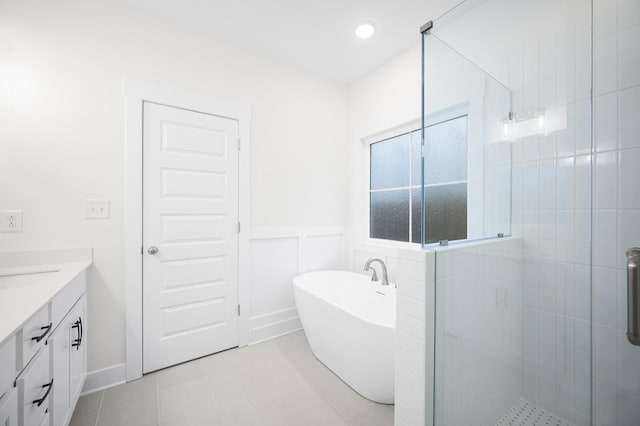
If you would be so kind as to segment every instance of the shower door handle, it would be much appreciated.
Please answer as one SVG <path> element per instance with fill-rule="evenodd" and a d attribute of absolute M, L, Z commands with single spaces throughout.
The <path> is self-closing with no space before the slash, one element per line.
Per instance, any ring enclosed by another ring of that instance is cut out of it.
<path fill-rule="evenodd" d="M 628 326 L 627 337 L 630 343 L 640 347 L 640 275 L 639 271 L 640 263 L 640 248 L 634 247 L 626 251 L 627 261 L 627 318 Z"/>

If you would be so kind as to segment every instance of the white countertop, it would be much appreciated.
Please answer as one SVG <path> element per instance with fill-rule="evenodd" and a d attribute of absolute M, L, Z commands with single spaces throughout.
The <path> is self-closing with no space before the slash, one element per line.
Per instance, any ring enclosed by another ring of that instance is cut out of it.
<path fill-rule="evenodd" d="M 45 263 L 34 265 L 25 265 L 0 267 L 0 345 L 26 323 L 32 315 L 45 305 L 80 273 L 91 265 L 92 261 L 88 260 L 69 261 L 56 263 Z M 55 272 L 43 272 L 45 271 L 57 271 Z"/>

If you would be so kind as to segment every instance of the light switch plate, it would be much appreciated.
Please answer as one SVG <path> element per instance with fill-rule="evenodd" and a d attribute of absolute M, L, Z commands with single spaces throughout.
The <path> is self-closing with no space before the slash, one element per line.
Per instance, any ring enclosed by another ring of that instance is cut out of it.
<path fill-rule="evenodd" d="M 0 212 L 0 216 L 1 220 L 0 229 L 2 233 L 17 233 L 22 232 L 22 210 L 4 210 Z"/>
<path fill-rule="evenodd" d="M 110 216 L 110 201 L 105 199 L 84 199 L 84 215 L 85 219 L 108 219 Z"/>

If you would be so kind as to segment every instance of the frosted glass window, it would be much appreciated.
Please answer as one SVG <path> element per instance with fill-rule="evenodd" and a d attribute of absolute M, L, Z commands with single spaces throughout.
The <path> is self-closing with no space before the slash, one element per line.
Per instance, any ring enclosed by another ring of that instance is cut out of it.
<path fill-rule="evenodd" d="M 371 144 L 370 149 L 370 238 L 420 243 L 422 230 L 422 143 L 420 129 L 416 131 Z M 425 177 L 425 243 L 430 243 L 445 239 L 450 240 L 466 239 L 467 233 L 467 115 L 432 124 L 425 129 L 424 169 Z"/>
<path fill-rule="evenodd" d="M 370 197 L 370 237 L 382 239 L 409 242 L 409 189 L 399 190 L 371 192 Z"/>
<path fill-rule="evenodd" d="M 370 187 L 372 190 L 390 188 L 408 187 L 410 184 L 408 163 L 410 155 L 409 151 L 410 147 L 411 134 L 406 134 L 383 141 L 371 144 L 370 149 L 371 166 L 370 171 Z"/>
<path fill-rule="evenodd" d="M 446 182 L 463 181 L 467 179 L 467 115 L 457 118 L 439 123 L 425 128 L 425 146 L 424 159 L 425 167 L 424 171 L 425 177 L 424 181 L 425 185 L 442 183 Z"/>
<path fill-rule="evenodd" d="M 413 188 L 420 188 L 420 166 L 421 162 L 420 151 L 420 130 L 370 144 L 370 238 L 420 243 L 420 219 L 416 223 L 412 219 L 411 210 L 415 204 Z M 417 239 L 412 239 L 416 232 L 412 232 L 418 228 Z M 417 202 L 421 204 L 419 192 Z M 414 169 L 418 168 L 417 175 Z"/>
<path fill-rule="evenodd" d="M 425 244 L 433 243 L 443 240 L 459 240 L 467 238 L 467 183 L 461 183 L 459 184 L 449 184 L 425 187 L 425 225 L 426 231 L 425 240 Z"/>

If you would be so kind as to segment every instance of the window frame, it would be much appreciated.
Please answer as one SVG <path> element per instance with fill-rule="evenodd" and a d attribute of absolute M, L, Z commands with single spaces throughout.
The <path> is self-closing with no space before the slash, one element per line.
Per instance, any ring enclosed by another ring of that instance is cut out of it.
<path fill-rule="evenodd" d="M 473 239 L 471 231 L 475 229 L 478 224 L 482 224 L 483 220 L 482 215 L 478 217 L 477 212 L 482 212 L 483 187 L 482 170 L 482 164 L 478 166 L 468 159 L 483 155 L 482 140 L 482 119 L 479 120 L 475 117 L 482 117 L 482 107 L 475 102 L 468 101 L 448 107 L 426 116 L 424 120 L 424 126 L 428 127 L 467 115 L 467 240 Z M 421 119 L 417 118 L 397 126 L 392 127 L 361 139 L 364 160 L 363 175 L 364 188 L 362 192 L 365 199 L 362 204 L 363 208 L 360 217 L 364 219 L 362 228 L 364 232 L 362 240 L 364 244 L 377 246 L 384 245 L 394 247 L 412 247 L 421 246 L 421 242 L 412 242 L 370 238 L 370 205 L 371 169 L 370 146 L 375 143 L 420 130 L 423 123 Z M 410 236 L 413 225 L 410 221 Z M 434 245 L 439 243 L 426 244 L 426 246 Z M 410 216 L 412 210 L 410 205 Z"/>

